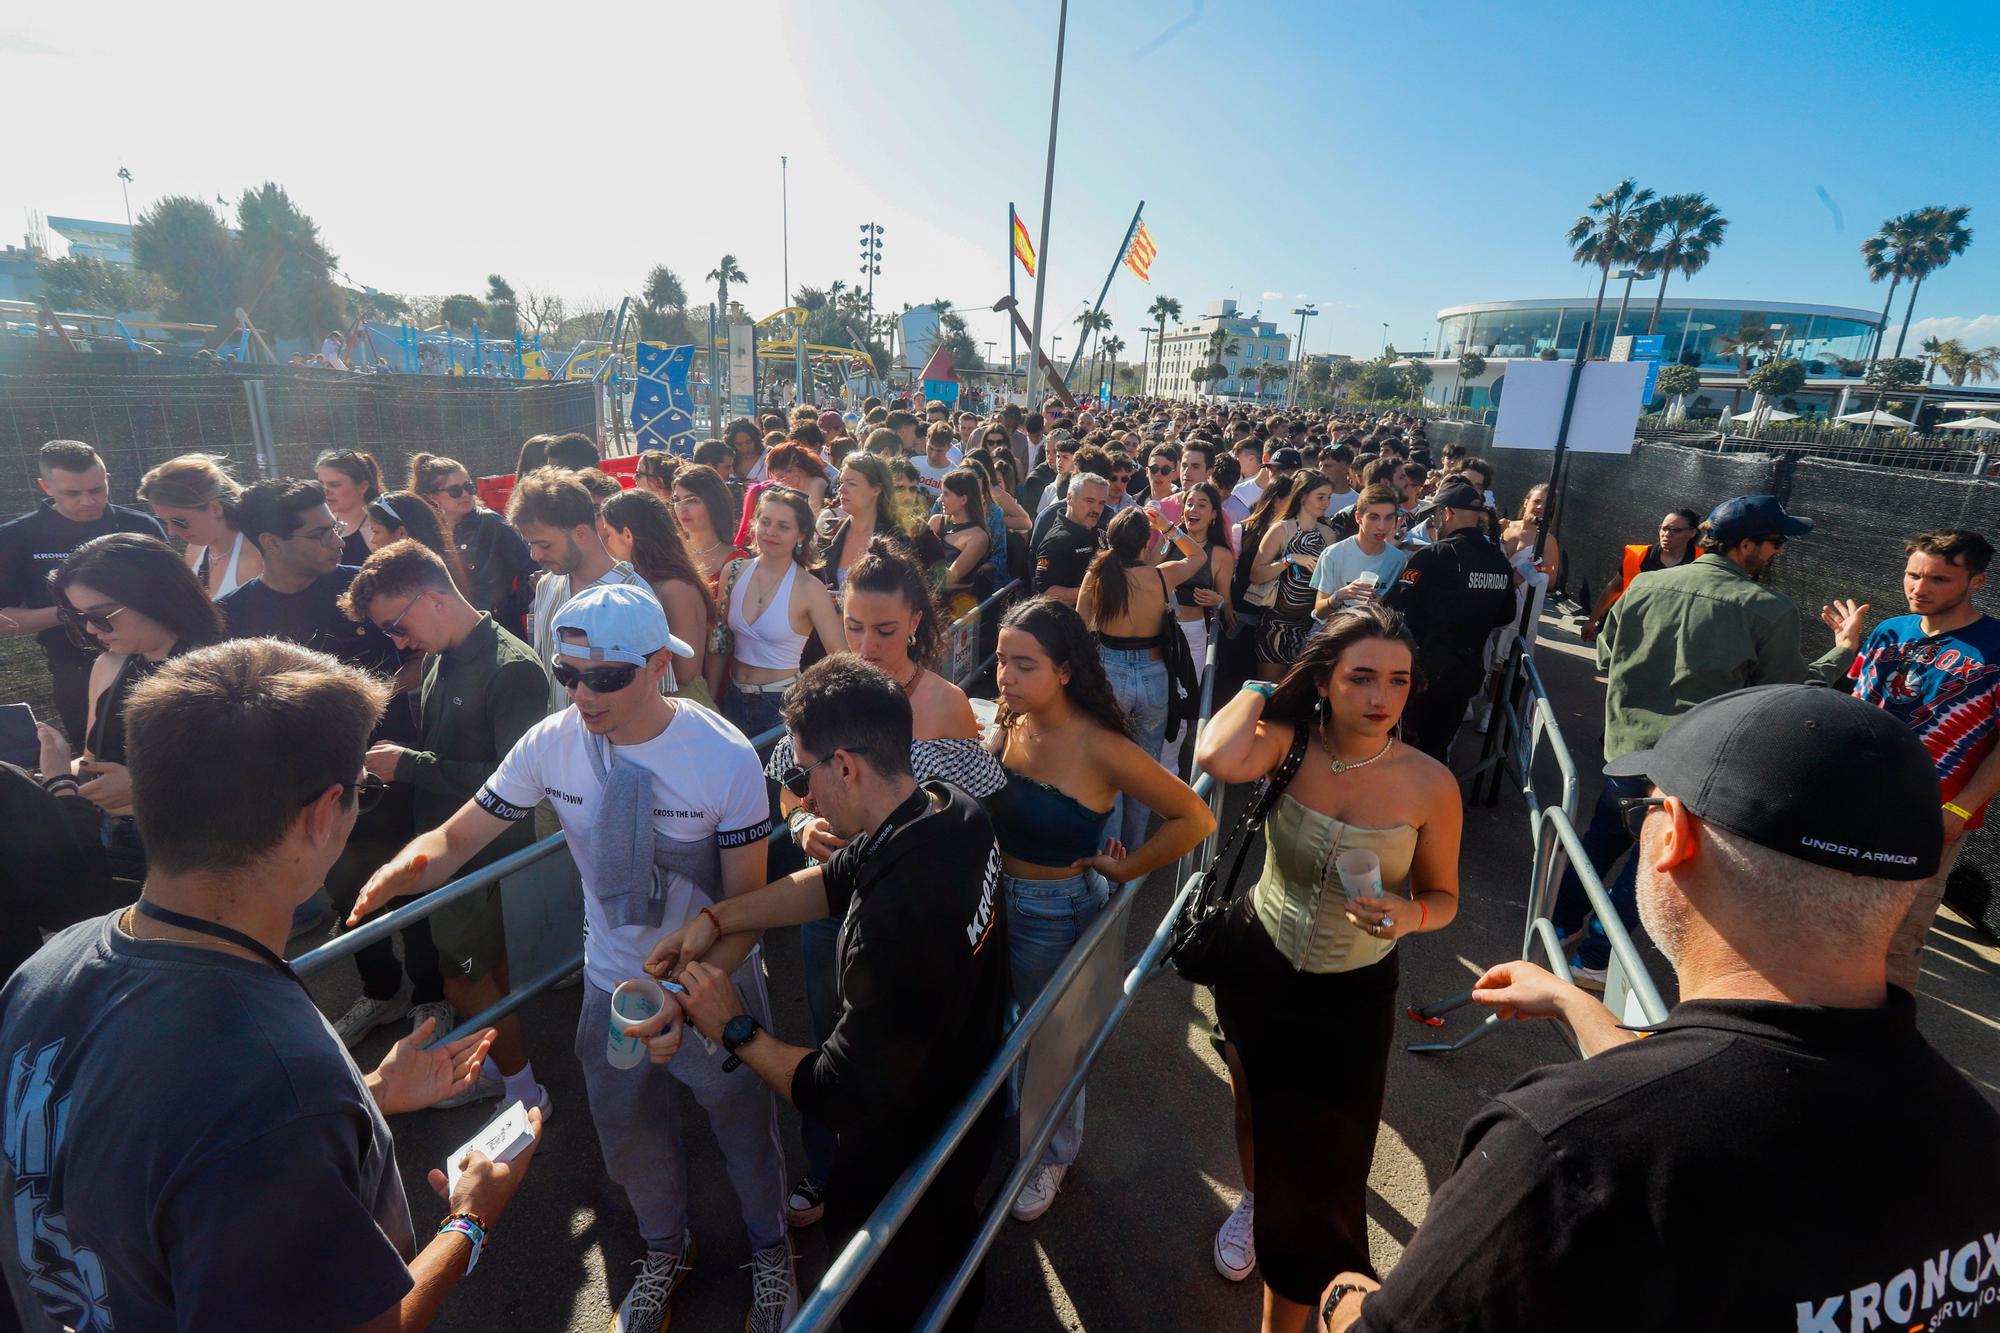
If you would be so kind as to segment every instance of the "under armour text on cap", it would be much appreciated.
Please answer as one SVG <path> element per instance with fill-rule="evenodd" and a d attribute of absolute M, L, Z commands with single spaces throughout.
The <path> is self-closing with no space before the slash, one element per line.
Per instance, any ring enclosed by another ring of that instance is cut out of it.
<path fill-rule="evenodd" d="M 1925 746 L 1908 726 L 1884 710 L 1821 685 L 1768 685 L 1733 692 L 1701 703 L 1680 718 L 1653 747 L 1622 756 L 1605 766 L 1606 775 L 1647 778 L 1663 793 L 1677 797 L 1698 818 L 1788 856 L 1866 877 L 1904 881 L 1928 878 L 1937 872 L 1944 840 L 1936 768 Z"/>
<path fill-rule="evenodd" d="M 1705 524 L 1714 540 L 1727 547 L 1747 538 L 1788 537 L 1806 535 L 1814 530 L 1812 519 L 1788 514 L 1776 496 L 1767 494 L 1738 497 L 1722 502 L 1707 517 Z"/>
<path fill-rule="evenodd" d="M 585 588 L 557 611 L 553 622 L 559 651 L 564 655 L 584 660 L 644 665 L 649 655 L 665 647 L 678 657 L 693 657 L 692 648 L 671 633 L 663 609 L 651 592 L 635 584 L 597 584 Z M 583 634 L 582 643 L 562 637 L 564 630 Z"/>

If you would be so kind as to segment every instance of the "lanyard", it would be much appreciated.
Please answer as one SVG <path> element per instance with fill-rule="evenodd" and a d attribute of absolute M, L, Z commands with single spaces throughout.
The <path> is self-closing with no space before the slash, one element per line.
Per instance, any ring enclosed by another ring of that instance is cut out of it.
<path fill-rule="evenodd" d="M 217 938 L 250 950 L 268 962 L 271 966 L 303 988 L 304 983 L 288 963 L 262 943 L 247 934 L 224 925 L 184 914 L 159 906 L 141 897 L 134 905 L 135 912 L 172 926 Z"/>

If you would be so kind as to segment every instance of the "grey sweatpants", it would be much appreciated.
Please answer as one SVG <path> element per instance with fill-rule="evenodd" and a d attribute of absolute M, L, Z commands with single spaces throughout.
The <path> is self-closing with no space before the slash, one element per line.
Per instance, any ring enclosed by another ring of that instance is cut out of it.
<path fill-rule="evenodd" d="M 609 1176 L 626 1191 L 649 1251 L 676 1250 L 688 1222 L 688 1180 L 674 1081 L 685 1086 L 707 1114 L 739 1201 L 752 1250 L 768 1249 L 784 1241 L 786 1182 L 774 1095 L 747 1065 L 725 1074 L 720 1069 L 727 1055 L 718 1042 L 712 1055 L 691 1028 L 672 1062 L 662 1066 L 645 1061 L 631 1070 L 615 1070 L 606 1060 L 611 994 L 587 981 L 575 1045 L 584 1072 L 591 1114 Z M 732 977 L 747 1011 L 769 1030 L 772 1023 L 759 950 L 754 950 Z"/>

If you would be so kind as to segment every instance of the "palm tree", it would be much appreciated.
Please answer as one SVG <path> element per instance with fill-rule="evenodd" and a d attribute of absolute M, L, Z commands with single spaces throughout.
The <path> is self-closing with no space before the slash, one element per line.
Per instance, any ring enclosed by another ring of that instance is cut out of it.
<path fill-rule="evenodd" d="M 1091 345 L 1094 334 L 1110 326 L 1112 318 L 1109 313 L 1093 309 L 1081 312 L 1073 322 L 1081 328 L 1075 361 L 1080 363 L 1087 354 Z"/>
<path fill-rule="evenodd" d="M 1598 321 L 1611 268 L 1618 264 L 1636 264 L 1650 244 L 1651 226 L 1649 205 L 1655 200 L 1654 191 L 1638 187 L 1633 179 L 1626 178 L 1610 189 L 1593 197 L 1585 214 L 1579 216 L 1566 235 L 1575 263 L 1599 267 L 1602 274 L 1592 317 L 1591 338 L 1595 344 Z"/>
<path fill-rule="evenodd" d="M 1155 298 L 1146 311 L 1148 316 L 1155 319 L 1157 331 L 1156 343 L 1157 355 L 1163 359 L 1164 334 L 1165 324 L 1170 318 L 1178 322 L 1182 312 L 1181 302 L 1173 298 L 1162 295 Z M 1150 373 L 1147 382 L 1148 392 L 1152 390 L 1152 377 Z"/>
<path fill-rule="evenodd" d="M 731 282 L 748 282 L 734 255 L 725 254 L 719 261 L 717 266 L 705 275 L 707 280 L 716 282 L 718 286 L 718 312 L 727 312 L 729 308 L 728 290 Z"/>
<path fill-rule="evenodd" d="M 1275 363 L 1265 367 L 1260 380 L 1281 388 L 1290 377 L 1291 368 L 1283 363 Z"/>
<path fill-rule="evenodd" d="M 1864 380 L 1878 358 L 1885 336 L 1890 307 L 1898 285 L 1903 278 L 1912 275 L 1912 260 L 1919 243 L 1920 228 L 1916 211 L 1886 220 L 1877 233 L 1866 240 L 1861 248 L 1872 282 L 1879 282 L 1887 277 L 1890 282 L 1878 328 L 1863 374 Z"/>
<path fill-rule="evenodd" d="M 1121 337 L 1113 335 L 1102 340 L 1099 353 L 1108 361 L 1112 380 L 1115 385 L 1118 355 L 1126 350 L 1127 344 Z"/>
<path fill-rule="evenodd" d="M 1954 386 L 1962 386 L 1969 380 L 1976 385 L 1990 378 L 2000 378 L 2000 346 L 1986 346 L 1975 351 L 1966 348 L 1959 339 L 1948 339 L 1936 355 L 1936 368 L 1943 371 Z"/>
<path fill-rule="evenodd" d="M 1647 328 L 1648 335 L 1656 331 L 1669 279 L 1676 272 L 1690 279 L 1710 261 L 1713 249 L 1720 245 L 1729 223 L 1702 193 L 1686 193 L 1667 196 L 1657 202 L 1656 238 L 1659 242 L 1648 258 L 1648 267 L 1660 274 L 1660 288 Z"/>
<path fill-rule="evenodd" d="M 1904 320 L 1894 355 L 1900 356 L 1910 327 L 1915 299 L 1925 277 L 1947 265 L 1953 257 L 1965 252 L 1972 239 L 1972 231 L 1963 225 L 1970 211 L 1969 207 L 1944 208 L 1938 205 L 1918 210 L 1917 244 L 1912 252 L 1909 273 L 1912 283 Z"/>
<path fill-rule="evenodd" d="M 1736 358 L 1739 375 L 1749 375 L 1751 356 L 1760 352 L 1768 354 L 1776 350 L 1778 345 L 1777 339 L 1772 329 L 1756 320 L 1754 316 L 1745 315 L 1735 333 L 1720 335 L 1716 344 L 1718 355 Z M 1740 401 L 1741 388 L 1732 393 L 1730 412 L 1734 413 Z"/>

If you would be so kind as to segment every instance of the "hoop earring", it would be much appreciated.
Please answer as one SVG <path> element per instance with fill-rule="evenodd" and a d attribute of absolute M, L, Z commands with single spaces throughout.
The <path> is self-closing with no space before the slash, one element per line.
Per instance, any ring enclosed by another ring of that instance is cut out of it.
<path fill-rule="evenodd" d="M 917 646 L 917 636 L 913 633 L 906 638 L 906 649 L 913 653 Z"/>

